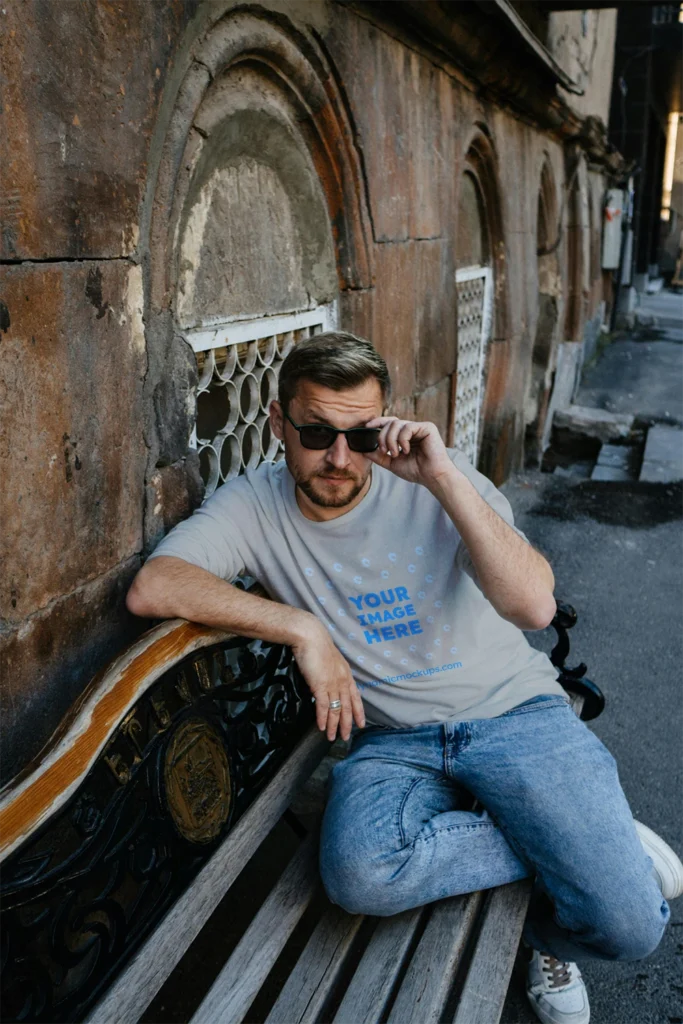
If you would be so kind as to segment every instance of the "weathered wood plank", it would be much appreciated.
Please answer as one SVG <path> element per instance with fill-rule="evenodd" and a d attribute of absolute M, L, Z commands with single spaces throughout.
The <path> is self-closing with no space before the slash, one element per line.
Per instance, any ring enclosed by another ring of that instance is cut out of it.
<path fill-rule="evenodd" d="M 417 908 L 386 918 L 381 918 L 348 987 L 334 1019 L 334 1024 L 378 1024 L 386 1009 L 390 997 L 404 969 L 406 959 L 417 928 L 421 918 L 425 912 L 424 908 Z"/>
<path fill-rule="evenodd" d="M 4 859 L 32 832 L 68 801 L 91 768 L 113 731 L 126 713 L 163 673 L 194 651 L 232 638 L 234 634 L 174 618 L 163 623 L 146 633 L 126 649 L 104 670 L 94 678 L 53 735 L 37 764 L 31 764 L 4 790 L 0 803 L 0 860 Z"/>
<path fill-rule="evenodd" d="M 353 942 L 364 919 L 363 915 L 350 915 L 335 905 L 331 905 L 316 927 L 266 1020 L 266 1024 L 315 1024 L 323 1010 L 331 992 L 338 980 Z"/>
<path fill-rule="evenodd" d="M 447 899 L 434 904 L 428 924 L 408 967 L 404 980 L 388 1018 L 389 1024 L 439 1024 L 452 984 L 454 976 L 483 901 L 483 893 L 477 892 Z"/>
<path fill-rule="evenodd" d="M 314 835 L 307 838 L 294 856 L 237 945 L 192 1019 L 192 1024 L 231 1024 L 242 1020 L 299 920 L 308 906 L 319 885 L 317 866 L 318 837 Z"/>
<path fill-rule="evenodd" d="M 133 1024 L 159 989 L 246 863 L 291 801 L 293 793 L 306 779 L 329 748 L 329 741 L 314 725 L 276 775 L 227 836 L 222 844 L 185 893 L 174 905 L 155 931 L 116 980 L 87 1020 L 94 1024 Z"/>
<path fill-rule="evenodd" d="M 483 914 L 483 920 L 454 1018 L 452 1024 L 498 1024 L 502 1011 L 528 907 L 532 885 L 532 879 L 525 879 L 490 891 Z"/>

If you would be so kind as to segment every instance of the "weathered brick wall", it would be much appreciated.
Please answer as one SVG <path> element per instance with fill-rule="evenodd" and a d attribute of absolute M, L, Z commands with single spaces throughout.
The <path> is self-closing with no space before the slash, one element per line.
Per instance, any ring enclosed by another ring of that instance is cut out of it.
<path fill-rule="evenodd" d="M 371 338 L 387 359 L 395 382 L 397 412 L 433 420 L 447 430 L 457 346 L 455 276 L 459 185 L 468 150 L 476 137 L 486 141 L 498 222 L 492 241 L 497 272 L 496 313 L 487 361 L 484 468 L 499 482 L 522 461 L 538 310 L 537 210 L 542 168 L 547 162 L 561 196 L 566 165 L 561 141 L 491 102 L 451 67 L 344 5 L 282 1 L 232 17 L 233 3 L 98 1 L 75 4 L 4 0 L 0 38 L 0 218 L 0 319 L 3 584 L 0 599 L 2 658 L 2 780 L 7 779 L 38 750 L 96 669 L 139 627 L 124 610 L 123 596 L 144 552 L 202 498 L 195 460 L 185 459 L 196 385 L 195 358 L 178 334 L 177 280 L 169 269 L 183 216 L 173 209 L 178 189 L 192 198 L 192 161 L 214 128 L 191 125 L 204 96 L 219 110 L 238 110 L 241 96 L 276 112 L 293 138 L 292 161 L 262 182 L 276 210 L 279 180 L 290 196 L 296 189 L 296 147 L 308 146 L 327 214 L 315 215 L 306 238 L 321 232 L 319 250 L 335 257 L 342 326 Z M 263 313 L 290 284 L 267 268 L 266 215 L 254 208 L 255 245 L 244 258 L 240 279 L 252 281 L 249 261 L 262 259 Z M 196 254 L 207 303 L 220 293 L 221 230 Z M 224 62 L 248 27 L 255 53 L 273 46 L 273 72 L 251 65 L 226 71 Z M 330 277 L 320 256 L 295 286 L 329 299 Z M 234 228 L 231 245 L 248 231 L 219 189 L 217 202 Z M 237 160 L 234 138 L 215 150 L 218 172 Z M 585 317 L 597 308 L 601 289 L 586 277 Z M 565 291 L 568 271 L 564 241 L 557 258 Z M 253 152 L 265 165 L 275 135 Z M 257 123 L 252 116 L 235 138 L 241 145 Z M 258 294 L 244 295 L 250 313 L 259 306 Z M 297 85 L 280 89 L 278 74 Z M 304 239 L 291 257 L 303 260 Z M 260 43 L 253 20 L 265 25 Z M 551 359 L 561 334 L 547 347 Z"/>

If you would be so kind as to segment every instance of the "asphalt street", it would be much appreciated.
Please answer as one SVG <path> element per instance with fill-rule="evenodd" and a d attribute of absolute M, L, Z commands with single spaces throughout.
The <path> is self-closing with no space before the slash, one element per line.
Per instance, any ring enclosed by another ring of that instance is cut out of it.
<path fill-rule="evenodd" d="M 572 650 L 567 664 L 588 663 L 588 676 L 598 682 L 608 699 L 604 714 L 590 725 L 618 761 L 622 784 L 634 816 L 658 832 L 683 856 L 683 637 L 681 628 L 683 604 L 682 484 L 597 481 L 537 472 L 517 476 L 502 487 L 514 508 L 517 523 L 551 562 L 556 576 L 556 596 L 576 607 L 579 621 L 571 634 Z M 654 324 L 617 336 L 585 374 L 577 404 L 633 414 L 645 422 L 683 426 L 683 301 L 664 294 L 653 301 L 654 310 L 665 310 Z M 671 902 L 672 920 L 659 948 L 646 960 L 624 964 L 583 959 L 580 964 L 589 991 L 592 1024 L 681 1024 L 683 1020 L 683 900 Z M 524 964 L 519 956 L 503 1016 L 504 1024 L 532 1024 L 537 1020 L 527 1005 L 524 990 Z M 531 643 L 549 652 L 555 635 L 551 629 L 527 635 Z"/>

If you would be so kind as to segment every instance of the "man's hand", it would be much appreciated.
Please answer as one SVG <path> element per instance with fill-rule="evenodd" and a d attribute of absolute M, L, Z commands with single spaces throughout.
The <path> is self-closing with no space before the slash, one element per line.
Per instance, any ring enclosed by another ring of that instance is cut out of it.
<path fill-rule="evenodd" d="M 205 570 L 172 556 L 160 556 L 147 562 L 138 574 L 127 596 L 127 607 L 133 614 L 154 618 L 179 617 L 236 633 L 290 646 L 305 680 L 316 700 L 316 717 L 319 728 L 327 731 L 328 739 L 334 740 L 339 726 L 342 738 L 349 739 L 353 718 L 361 729 L 365 724 L 363 705 L 348 663 L 334 645 L 327 630 L 312 613 L 245 592 Z M 340 709 L 329 709 L 330 701 L 341 700 Z"/>
<path fill-rule="evenodd" d="M 305 639 L 291 645 L 298 666 L 315 699 L 317 725 L 321 731 L 326 731 L 328 740 L 335 740 L 338 726 L 342 739 L 347 740 L 350 736 L 353 719 L 361 729 L 365 726 L 363 704 L 348 663 L 335 646 L 324 626 L 318 623 L 308 630 Z M 329 709 L 330 702 L 341 700 L 341 708 Z"/>
<path fill-rule="evenodd" d="M 396 417 L 378 417 L 366 423 L 367 427 L 380 428 L 379 448 L 366 456 L 370 461 L 387 469 L 411 483 L 418 483 L 431 489 L 443 474 L 452 472 L 453 465 L 436 425 L 430 422 L 417 422 L 402 420 Z"/>
<path fill-rule="evenodd" d="M 553 595 L 554 579 L 552 571 L 545 558 L 515 532 L 486 502 L 466 475 L 453 464 L 435 425 L 402 420 L 395 417 L 379 417 L 366 423 L 368 427 L 380 428 L 379 448 L 365 457 L 409 482 L 422 484 L 434 495 L 453 522 L 471 558 L 483 593 L 501 616 L 522 629 L 536 630 L 544 628 L 552 621 L 556 607 Z"/>

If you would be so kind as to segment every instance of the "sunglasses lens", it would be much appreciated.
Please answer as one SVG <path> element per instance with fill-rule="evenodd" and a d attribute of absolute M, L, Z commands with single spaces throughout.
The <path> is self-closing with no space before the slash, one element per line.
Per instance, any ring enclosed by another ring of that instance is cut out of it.
<path fill-rule="evenodd" d="M 309 425 L 302 426 L 299 432 L 301 444 L 307 449 L 316 450 L 321 450 L 329 448 L 334 444 L 336 437 L 336 432 L 323 425 Z"/>
<path fill-rule="evenodd" d="M 349 447 L 352 451 L 363 453 L 367 453 L 377 450 L 379 443 L 379 429 L 371 428 L 366 429 L 360 429 L 350 432 L 346 435 Z"/>

